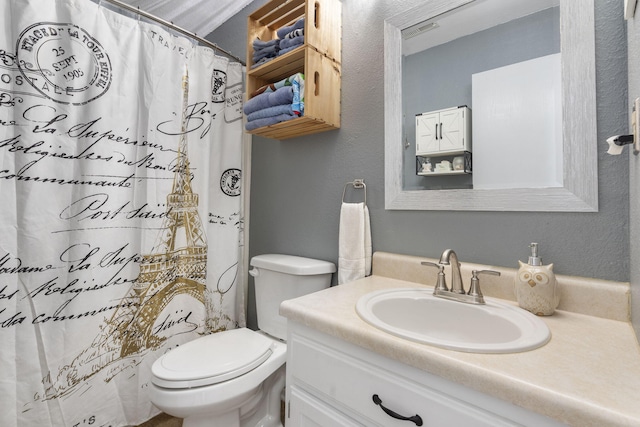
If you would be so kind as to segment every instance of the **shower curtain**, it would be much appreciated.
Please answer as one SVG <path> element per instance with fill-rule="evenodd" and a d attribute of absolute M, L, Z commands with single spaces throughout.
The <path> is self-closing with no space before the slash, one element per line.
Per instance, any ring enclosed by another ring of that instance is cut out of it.
<path fill-rule="evenodd" d="M 244 298 L 240 265 L 243 218 L 240 195 L 242 142 L 242 67 L 159 27 L 86 0 L 2 0 L 0 10 L 0 136 L 0 426 L 64 426 L 68 427 L 136 425 L 159 413 L 148 400 L 151 364 L 161 355 L 198 336 L 244 325 Z"/>

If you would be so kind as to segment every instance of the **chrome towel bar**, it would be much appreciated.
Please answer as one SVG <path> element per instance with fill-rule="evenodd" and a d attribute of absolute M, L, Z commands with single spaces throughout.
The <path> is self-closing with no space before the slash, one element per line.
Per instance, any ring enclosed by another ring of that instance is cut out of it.
<path fill-rule="evenodd" d="M 364 179 L 355 179 L 354 181 L 346 183 L 343 190 L 342 201 L 342 203 L 345 203 L 345 199 L 346 191 L 349 186 L 353 186 L 354 189 L 363 189 L 364 191 L 364 205 L 366 205 L 366 186 L 364 182 Z"/>

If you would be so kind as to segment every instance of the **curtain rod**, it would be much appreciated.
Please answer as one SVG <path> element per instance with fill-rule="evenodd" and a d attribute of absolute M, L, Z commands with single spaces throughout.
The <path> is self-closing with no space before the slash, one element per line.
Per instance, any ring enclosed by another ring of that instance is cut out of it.
<path fill-rule="evenodd" d="M 223 53 L 239 62 L 241 65 L 246 66 L 245 62 L 235 55 L 213 43 L 201 37 L 194 33 L 189 31 L 161 18 L 144 11 L 138 7 L 134 7 L 126 3 L 124 3 L 118 0 L 99 0 L 99 2 L 105 1 L 126 10 L 140 15 L 150 20 L 154 21 L 191 38 L 216 50 Z"/>

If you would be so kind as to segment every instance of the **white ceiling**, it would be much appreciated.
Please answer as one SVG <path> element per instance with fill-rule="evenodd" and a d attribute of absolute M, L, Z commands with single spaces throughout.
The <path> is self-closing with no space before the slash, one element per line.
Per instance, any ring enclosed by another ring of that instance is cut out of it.
<path fill-rule="evenodd" d="M 423 22 L 415 26 L 422 26 L 430 22 L 436 22 L 438 26 L 415 37 L 403 41 L 403 55 L 409 55 L 448 42 L 462 36 L 469 35 L 496 25 L 552 7 L 559 6 L 559 0 L 475 0 L 465 6 Z"/>
<path fill-rule="evenodd" d="M 223 23 L 253 1 L 251 0 L 119 0 L 121 1 L 170 22 L 202 37 L 205 37 Z"/>

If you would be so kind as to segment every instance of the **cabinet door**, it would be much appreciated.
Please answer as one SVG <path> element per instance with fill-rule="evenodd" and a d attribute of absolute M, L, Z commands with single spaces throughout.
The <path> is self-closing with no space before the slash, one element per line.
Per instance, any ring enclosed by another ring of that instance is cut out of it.
<path fill-rule="evenodd" d="M 451 110 L 440 113 L 440 127 L 441 137 L 439 141 L 439 145 L 440 151 L 464 150 L 465 127 L 464 108 L 458 108 L 460 109 Z"/>
<path fill-rule="evenodd" d="M 286 427 L 364 427 L 364 425 L 356 422 L 312 396 L 299 389 L 298 387 L 292 386 L 290 391 L 289 410 L 289 415 L 286 421 Z"/>
<path fill-rule="evenodd" d="M 438 132 L 439 128 L 439 113 L 434 114 L 420 115 L 415 117 L 416 123 L 416 155 L 428 154 L 438 152 L 440 148 Z"/>

